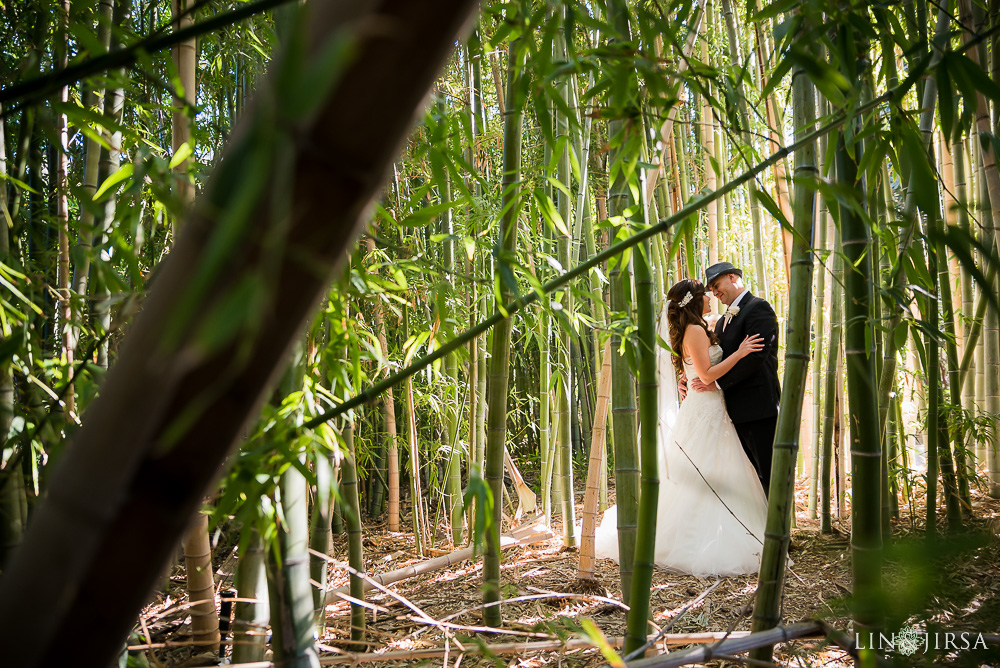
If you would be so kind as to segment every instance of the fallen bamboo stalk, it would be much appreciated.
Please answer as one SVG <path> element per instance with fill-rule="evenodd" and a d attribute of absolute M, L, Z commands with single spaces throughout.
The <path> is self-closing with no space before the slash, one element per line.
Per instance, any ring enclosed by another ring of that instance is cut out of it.
<path fill-rule="evenodd" d="M 807 636 L 814 636 L 822 634 L 823 628 L 819 622 L 809 621 L 774 628 L 754 634 L 743 633 L 739 638 L 737 633 L 728 634 L 730 638 L 710 647 L 700 647 L 680 652 L 670 653 L 634 661 L 627 664 L 630 668 L 670 668 L 708 661 L 720 655 L 735 655 L 757 648 Z M 716 633 L 719 638 L 726 637 L 725 633 Z"/>
<path fill-rule="evenodd" d="M 463 653 L 452 647 L 449 652 L 452 655 L 478 653 L 485 649 L 494 654 L 505 655 L 545 651 L 564 651 L 598 647 L 597 643 L 585 638 L 574 638 L 566 640 L 556 640 L 501 643 L 475 646 L 467 645 Z M 350 663 L 365 663 L 440 658 L 445 655 L 447 649 L 443 646 L 376 653 L 347 653 L 320 657 L 320 664 L 327 665 Z M 661 638 L 658 642 L 673 645 L 716 642 L 727 636 L 725 632 L 702 632 L 704 633 L 669 634 Z M 257 662 L 244 664 L 232 664 L 231 668 L 272 668 L 274 664 L 267 662 Z M 624 645 L 624 637 L 606 638 L 607 644 L 616 648 Z M 731 638 L 742 639 L 749 636 L 749 632 L 736 632 L 728 635 Z"/>
<path fill-rule="evenodd" d="M 444 555 L 404 567 L 384 574 L 368 577 L 382 586 L 451 566 L 474 557 L 474 548 L 470 546 Z M 552 534 L 538 526 L 538 519 L 530 523 L 523 525 L 500 537 L 501 549 L 522 545 L 529 545 L 552 538 Z M 349 587 L 345 586 L 328 592 L 326 598 L 326 604 L 331 605 L 343 601 L 343 595 L 349 594 Z M 370 581 L 364 581 L 364 589 L 367 592 L 375 587 Z"/>

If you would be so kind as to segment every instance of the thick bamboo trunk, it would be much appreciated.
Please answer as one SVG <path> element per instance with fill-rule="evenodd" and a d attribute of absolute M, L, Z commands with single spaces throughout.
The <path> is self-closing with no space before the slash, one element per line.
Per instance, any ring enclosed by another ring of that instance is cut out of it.
<path fill-rule="evenodd" d="M 636 545 L 627 626 L 625 649 L 626 654 L 636 651 L 645 643 L 648 619 L 651 587 L 654 562 L 659 482 L 657 460 L 658 411 L 657 340 L 653 299 L 653 286 L 650 243 L 647 239 L 633 253 L 635 268 L 635 285 L 638 316 L 638 379 L 641 434 L 641 490 Z"/>
<path fill-rule="evenodd" d="M 548 310 L 543 309 L 539 314 L 538 322 L 539 332 L 539 356 L 540 360 L 539 381 L 539 441 L 540 445 L 542 509 L 546 520 L 546 526 L 551 526 L 553 514 L 552 503 L 553 462 L 551 400 L 551 357 L 550 352 L 551 330 L 551 319 Z"/>
<path fill-rule="evenodd" d="M 790 307 L 786 327 L 786 350 L 780 409 L 776 426 L 764 543 L 753 615 L 753 631 L 757 632 L 772 628 L 780 623 L 780 609 L 786 560 L 795 505 L 795 470 L 801 425 L 802 404 L 805 396 L 810 354 L 813 254 L 812 244 L 815 215 L 815 183 L 818 179 L 815 145 L 809 145 L 795 154 L 796 201 L 793 221 L 796 242 L 792 250 L 790 281 Z M 802 68 L 795 68 L 792 85 L 796 138 L 813 131 L 815 123 L 815 102 L 813 85 Z M 752 652 L 752 658 L 764 661 L 771 661 L 772 647 L 766 646 Z"/>
<path fill-rule="evenodd" d="M 881 496 L 882 475 L 875 364 L 871 343 L 876 335 L 870 329 L 872 265 L 871 242 L 867 225 L 848 204 L 841 203 L 841 243 L 845 259 L 844 286 L 845 297 L 844 320 L 845 361 L 850 409 L 852 495 L 851 514 L 852 575 L 854 597 L 853 616 L 855 632 L 879 632 L 883 623 L 881 570 L 882 566 Z M 845 140 L 842 136 L 838 140 L 837 155 L 838 179 L 844 187 L 856 189 L 858 201 L 864 201 L 857 170 L 857 162 L 861 157 L 861 143 L 855 141 L 853 155 L 849 154 Z"/>
<path fill-rule="evenodd" d="M 329 45 L 343 27 L 376 19 L 382 26 L 406 26 L 405 30 L 354 31 L 353 57 L 327 90 L 314 90 L 315 111 L 281 108 L 285 101 L 265 87 L 256 96 L 283 109 L 296 142 L 259 110 L 245 115 L 204 194 L 204 206 L 191 213 L 169 256 L 158 269 L 157 279 L 98 398 L 88 406 L 88 416 L 50 477 L 50 493 L 38 506 L 25 539 L 0 579 L 0 628 L 20 641 L 3 656 L 6 663 L 26 667 L 63 662 L 62 648 L 73 646 L 76 666 L 107 666 L 116 655 L 149 591 L 232 446 L 237 443 L 283 363 L 286 349 L 298 338 L 311 309 L 324 293 L 355 235 L 422 100 L 475 4 L 466 0 L 448 0 L 431 4 L 412 0 L 383 0 L 367 4 L 317 3 L 298 8 L 310 13 L 296 53 L 309 68 L 322 56 L 328 63 Z M 266 255 L 273 294 L 254 301 L 252 335 L 222 341 L 208 353 L 198 339 L 239 286 L 253 285 L 262 270 L 259 242 L 276 234 L 278 224 L 283 242 Z M 274 184 L 279 178 L 291 180 L 285 209 L 275 222 Z M 225 271 L 214 273 L 201 263 L 212 248 L 226 257 Z M 111 581 L 129 581 L 130 587 L 107 589 Z M 168 471 L 170 495 L 160 494 Z M 227 222 L 234 222 L 244 233 L 228 237 L 233 228 Z M 275 62 L 276 78 L 290 71 Z"/>
<path fill-rule="evenodd" d="M 488 425 L 487 429 L 485 479 L 491 493 L 493 502 L 492 522 L 488 525 L 485 540 L 483 599 L 486 605 L 501 601 L 500 578 L 500 546 L 499 541 L 503 484 L 504 451 L 506 446 L 506 415 L 512 323 L 509 317 L 503 319 L 494 327 L 488 381 Z M 497 272 L 501 298 L 506 303 L 512 295 L 511 287 L 503 277 L 499 264 L 511 262 L 516 248 L 518 223 L 521 152 L 522 98 L 517 94 L 523 56 L 518 41 L 514 40 L 508 48 L 507 99 L 511 112 L 505 116 L 504 132 L 503 199 Z M 498 627 L 502 624 L 501 605 L 494 605 L 484 609 L 483 618 L 487 626 Z"/>
<path fill-rule="evenodd" d="M 92 280 L 91 291 L 94 300 L 92 327 L 101 335 L 111 330 L 111 310 L 110 289 L 97 274 Z M 122 131 L 116 130 L 111 133 L 109 139 L 110 148 L 102 151 L 98 171 L 98 183 L 102 182 L 119 170 L 122 139 Z M 104 115 L 114 124 L 120 123 L 124 107 L 124 91 L 119 85 L 106 91 L 103 107 Z M 95 231 L 101 231 L 100 243 L 105 243 L 116 216 L 116 197 L 108 196 L 103 206 L 102 216 L 94 221 Z M 113 25 L 123 25 L 127 22 L 131 8 L 131 2 L 116 2 L 113 11 Z M 109 364 L 109 342 L 105 336 L 98 345 L 96 360 L 97 365 L 107 371 Z M 120 39 L 112 35 L 112 46 L 121 47 Z M 119 69 L 117 73 L 124 78 L 124 69 Z"/>
<path fill-rule="evenodd" d="M 220 640 L 219 618 L 215 602 L 215 591 L 213 579 L 212 554 L 208 531 L 208 516 L 200 511 L 194 519 L 182 543 L 187 577 L 187 587 L 190 602 L 195 603 L 191 609 L 191 623 L 193 639 L 200 647 L 200 651 L 207 650 L 217 654 Z"/>
<path fill-rule="evenodd" d="M 308 531 L 308 486 L 304 475 L 297 466 L 289 466 L 280 478 L 280 496 L 276 501 L 281 511 L 277 531 L 279 559 L 273 550 L 267 550 L 268 590 L 270 602 L 272 638 L 271 646 L 276 664 L 296 668 L 319 668 L 319 658 L 314 639 L 313 600 L 309 576 Z M 304 465 L 304 454 L 299 462 Z"/>
<path fill-rule="evenodd" d="M 639 470 L 634 377 L 623 352 L 621 332 L 616 328 L 612 333 L 612 424 L 615 453 L 615 480 L 618 511 L 617 522 L 619 553 L 619 568 L 623 596 L 627 603 L 631 594 L 639 499 Z M 608 262 L 611 296 L 611 310 L 631 320 L 631 303 L 632 285 L 630 269 L 625 255 L 619 255 Z M 621 169 L 617 169 L 617 178 L 609 183 L 608 212 L 610 216 L 621 216 L 631 204 L 627 183 Z M 620 0 L 608 2 L 608 18 L 615 30 L 613 41 L 630 42 L 631 35 L 625 3 Z M 609 136 L 617 136 L 626 130 L 623 120 L 615 119 L 609 123 Z M 622 149 L 613 149 L 609 156 L 609 166 L 623 159 Z M 624 105 L 627 99 L 612 100 L 615 105 Z M 622 71 L 621 76 L 632 77 L 634 73 Z M 631 81 L 625 93 L 632 91 Z"/>

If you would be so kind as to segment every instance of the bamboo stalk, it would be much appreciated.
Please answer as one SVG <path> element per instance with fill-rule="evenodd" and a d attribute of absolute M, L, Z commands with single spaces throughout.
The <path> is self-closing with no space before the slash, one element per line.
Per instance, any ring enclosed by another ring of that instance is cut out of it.
<path fill-rule="evenodd" d="M 489 364 L 488 423 L 487 430 L 485 480 L 493 497 L 493 516 L 487 530 L 483 572 L 483 596 L 485 604 L 502 600 L 500 585 L 500 562 L 501 558 L 499 542 L 503 485 L 503 454 L 506 444 L 506 424 L 511 330 L 513 325 L 509 318 L 503 318 L 497 325 L 493 333 L 491 356 Z M 507 90 L 511 113 L 505 116 L 504 135 L 503 199 L 498 264 L 496 271 L 502 300 L 508 301 L 512 288 L 500 273 L 500 263 L 509 262 L 516 248 L 521 154 L 522 99 L 517 94 L 523 56 L 518 40 L 513 40 L 508 47 L 508 71 Z M 502 622 L 500 606 L 496 605 L 485 609 L 484 620 L 489 626 L 500 626 Z"/>
<path fill-rule="evenodd" d="M 237 662 L 263 661 L 265 655 L 267 627 L 269 622 L 270 612 L 267 602 L 268 596 L 263 542 L 257 529 L 253 527 L 244 527 L 251 533 L 245 549 L 240 552 L 236 571 L 236 586 L 239 596 L 234 608 L 232 661 Z"/>
<path fill-rule="evenodd" d="M 837 129 L 846 121 L 845 115 L 841 113 L 812 133 L 766 158 L 712 192 L 706 192 L 692 199 L 676 213 L 611 245 L 578 265 L 543 284 L 541 290 L 528 292 L 498 307 L 491 315 L 446 343 L 382 381 L 373 384 L 350 399 L 305 423 L 302 428 L 313 428 L 340 415 L 344 412 L 372 400 L 383 392 L 457 348 L 466 345 L 474 337 L 488 331 L 501 321 L 585 274 L 593 268 L 635 246 L 644 240 L 662 234 L 716 200 L 722 198 L 765 171 L 777 160 L 785 157 Z M 899 99 L 915 84 L 916 78 L 912 77 L 905 80 L 898 86 L 855 108 L 855 114 L 861 114 L 873 108 Z M 955 53 L 963 53 L 959 48 Z"/>
<path fill-rule="evenodd" d="M 625 648 L 626 653 L 633 652 L 645 643 L 654 560 L 658 505 L 659 480 L 657 463 L 658 407 L 657 346 L 650 244 L 646 239 L 633 254 L 635 273 L 635 289 L 638 317 L 638 381 L 641 434 L 640 439 L 641 488 L 635 554 Z"/>
<path fill-rule="evenodd" d="M 671 653 L 645 659 L 641 659 L 629 663 L 629 668 L 670 668 L 709 661 L 715 656 L 737 654 L 761 647 L 770 647 L 778 643 L 798 638 L 810 637 L 824 632 L 821 622 L 807 621 L 770 629 L 766 631 L 753 633 L 735 638 L 735 632 L 726 639 L 709 647 L 696 648 L 683 652 Z"/>
<path fill-rule="evenodd" d="M 824 316 L 826 308 L 826 266 L 815 272 L 814 303 L 814 330 L 815 334 L 814 359 L 812 367 L 813 381 L 813 412 L 812 447 L 809 481 L 808 511 L 810 519 L 817 519 L 819 477 L 822 446 L 824 437 L 822 392 L 824 384 L 823 378 L 826 324 Z M 821 254 L 826 250 L 829 214 L 826 199 L 820 196 L 818 204 L 816 232 L 817 232 L 816 251 Z M 826 139 L 819 143 L 819 156 L 825 156 Z"/>
<path fill-rule="evenodd" d="M 759 293 L 764 299 L 770 301 L 769 281 L 765 272 L 763 261 L 764 248 L 760 207 L 757 194 L 757 180 L 747 181 L 750 206 L 754 245 L 753 254 L 756 280 Z M 754 153 L 753 138 L 750 129 L 746 98 L 742 93 L 737 93 L 737 111 L 740 121 L 743 146 L 739 148 L 745 164 L 751 164 Z M 728 44 L 731 60 L 734 65 L 741 66 L 743 62 L 739 47 L 741 41 L 739 37 L 731 0 L 722 0 L 722 7 L 728 35 Z"/>
<path fill-rule="evenodd" d="M 463 651 L 453 647 L 438 647 L 382 652 L 360 653 L 346 653 L 320 658 L 320 665 L 334 665 L 344 663 L 360 663 L 387 662 L 441 658 L 447 656 L 484 653 L 498 655 L 518 655 L 531 652 L 556 651 L 563 653 L 574 650 L 598 647 L 599 643 L 588 638 L 570 638 L 566 640 L 551 640 L 473 645 L 466 645 Z M 691 644 L 711 644 L 726 639 L 732 641 L 750 639 L 750 633 L 743 631 L 728 632 L 712 632 L 666 634 L 659 638 L 664 646 L 677 646 Z M 779 641 L 816 637 L 821 628 L 816 624 L 816 628 L 801 631 L 793 625 L 786 628 L 787 633 L 783 635 L 769 632 L 768 639 L 774 637 Z M 275 668 L 272 662 L 234 663 L 231 668 Z M 624 637 L 602 638 L 600 644 L 615 648 L 623 647 Z M 650 640 L 655 639 L 657 635 L 649 635 Z M 727 651 L 747 651 L 743 650 L 730 650 L 727 646 Z"/>
<path fill-rule="evenodd" d="M 812 241 L 815 212 L 815 182 L 818 176 L 815 146 L 809 146 L 796 153 L 794 166 L 796 182 L 794 219 L 795 241 L 790 262 L 790 308 L 786 324 L 786 350 L 780 409 L 775 429 L 774 451 L 768 498 L 768 508 L 756 599 L 753 615 L 753 630 L 757 632 L 774 627 L 779 623 L 784 576 L 795 504 L 795 470 L 809 363 L 813 259 Z M 803 68 L 797 67 L 793 75 L 792 86 L 796 135 L 809 133 L 815 125 L 815 103 L 813 86 Z M 773 648 L 765 645 L 750 654 L 756 660 L 771 661 Z"/>
<path fill-rule="evenodd" d="M 902 321 L 903 313 L 901 308 L 895 306 L 888 316 L 885 327 L 884 359 L 879 379 L 878 393 L 879 419 L 879 432 L 883 434 L 888 408 L 888 396 L 895 384 L 896 370 L 896 331 Z M 919 126 L 925 150 L 930 150 L 937 98 L 937 79 L 931 76 L 923 85 Z M 935 68 L 942 58 L 949 38 L 950 18 L 946 8 L 940 7 L 937 16 L 937 21 L 931 53 L 923 58 L 930 58 L 929 69 Z M 916 209 L 916 196 L 913 188 L 908 188 L 901 218 L 909 224 L 904 229 L 896 250 L 899 258 L 905 254 L 916 233 L 917 225 L 914 221 Z M 903 290 L 907 281 L 903 268 L 904 263 L 897 261 L 894 266 L 890 280 L 890 292 Z M 906 183 L 913 180 L 911 174 Z"/>
<path fill-rule="evenodd" d="M 611 385 L 611 353 L 610 340 L 604 344 L 598 384 L 598 390 L 583 510 L 582 529 L 578 575 L 581 579 L 594 579 L 595 561 L 595 535 L 599 511 L 598 506 L 600 487 L 600 475 L 605 466 L 607 422 Z"/>
<path fill-rule="evenodd" d="M 364 591 L 366 592 L 376 587 L 369 580 L 374 581 L 381 585 L 387 585 L 452 566 L 475 557 L 477 553 L 472 545 L 440 556 L 413 564 L 379 575 L 366 576 L 364 583 Z M 537 520 L 533 520 L 500 537 L 500 549 L 530 545 L 550 540 L 553 536 L 549 531 L 540 529 Z M 326 592 L 326 606 L 343 601 L 341 594 L 350 594 L 350 585 Z"/>
<path fill-rule="evenodd" d="M 768 72 L 771 68 L 770 57 L 771 50 L 766 30 L 767 26 L 766 20 L 754 20 L 753 25 L 756 44 L 756 52 L 760 86 L 763 88 Z M 788 188 L 787 171 L 784 160 L 776 162 L 772 171 L 775 188 L 775 199 L 783 216 L 790 222 L 794 219 Z M 768 129 L 768 138 L 771 150 L 779 149 L 784 145 L 783 133 L 779 131 L 780 124 L 773 92 L 763 99 Z M 781 226 L 780 230 L 783 252 L 785 276 L 791 291 L 791 268 L 793 249 L 792 231 Z M 755 0 L 755 11 L 760 11 L 760 0 Z"/>
<path fill-rule="evenodd" d="M 183 547 L 187 577 L 187 587 L 190 600 L 200 602 L 191 609 L 193 639 L 207 643 L 212 651 L 217 652 L 220 638 L 219 619 L 215 603 L 215 592 L 211 559 L 211 546 L 208 533 L 208 515 L 199 511 L 194 519 L 183 541 Z"/>
<path fill-rule="evenodd" d="M 56 171 L 55 177 L 56 223 L 58 231 L 57 283 L 59 299 L 58 311 L 55 315 L 60 330 L 61 352 L 69 379 L 73 378 L 77 328 L 71 325 L 75 322 L 71 291 L 71 268 L 69 242 L 69 184 L 68 180 L 69 158 L 69 143 L 68 120 L 66 112 L 56 114 L 57 145 L 55 149 Z M 70 0 L 60 0 L 57 7 L 57 30 L 55 49 L 58 67 L 65 69 L 68 63 Z M 70 420 L 75 419 L 75 391 L 72 384 L 66 392 L 63 409 Z M 59 91 L 59 103 L 66 105 L 69 99 L 69 86 L 63 86 Z"/>
<path fill-rule="evenodd" d="M 560 464 L 559 470 L 562 495 L 562 518 L 564 543 L 568 547 L 576 547 L 575 524 L 575 502 L 572 459 L 571 425 L 578 415 L 572 398 L 577 381 L 571 362 L 572 333 L 570 327 L 574 305 L 571 290 L 563 290 L 561 301 L 561 311 L 568 317 L 567 321 L 561 322 L 558 331 L 559 344 L 556 350 L 556 365 L 559 370 L 556 401 L 559 429 L 556 433 L 556 449 Z M 573 227 L 571 219 L 572 214 L 569 190 L 571 183 L 569 118 L 562 112 L 556 114 L 556 127 L 557 141 L 561 141 L 558 158 L 558 176 L 566 191 L 560 189 L 557 194 L 559 213 L 564 223 L 564 232 L 558 236 L 557 250 L 560 263 L 564 266 L 570 266 L 572 240 L 570 231 Z M 556 58 L 566 58 L 564 31 L 558 31 L 552 44 Z M 568 77 L 562 77 L 557 84 L 557 93 L 568 107 L 570 99 Z M 560 20 L 565 20 L 565 8 L 563 6 Z"/>
<path fill-rule="evenodd" d="M 282 521 L 277 524 L 277 537 L 279 556 L 274 549 L 267 549 L 268 584 L 273 636 L 271 645 L 276 661 L 279 665 L 307 668 L 314 665 L 319 654 L 314 639 L 315 630 L 311 587 L 309 577 L 310 560 L 308 550 L 308 495 L 306 479 L 299 467 L 289 466 L 280 477 L 280 497 L 276 500 L 280 505 Z M 298 461 L 304 466 L 305 458 L 301 455 Z"/>
<path fill-rule="evenodd" d="M 844 335 L 850 418 L 852 492 L 851 519 L 852 577 L 854 588 L 853 618 L 856 631 L 880 631 L 883 621 L 882 598 L 881 463 L 881 433 L 879 429 L 876 376 L 872 346 L 876 334 L 870 330 L 872 263 L 869 227 L 848 204 L 842 202 L 840 207 L 841 243 L 845 259 L 844 292 Z M 855 139 L 852 155 L 843 135 L 837 145 L 837 178 L 843 186 L 855 190 L 858 201 L 863 201 L 857 166 L 862 154 L 861 143 Z M 853 70 L 860 63 L 847 63 Z M 859 39 L 851 35 L 848 39 Z"/>

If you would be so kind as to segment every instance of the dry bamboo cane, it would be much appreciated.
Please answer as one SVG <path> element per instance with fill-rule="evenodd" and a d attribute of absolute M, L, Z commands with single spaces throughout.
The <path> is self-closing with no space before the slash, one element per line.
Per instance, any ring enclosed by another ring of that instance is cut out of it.
<path fill-rule="evenodd" d="M 781 160 L 775 163 L 772 170 L 775 186 L 776 201 L 782 214 L 790 224 L 792 220 L 792 214 L 785 161 Z M 763 89 L 767 73 L 770 68 L 770 56 L 771 50 L 767 34 L 762 28 L 762 23 L 765 27 L 767 22 L 753 21 L 756 43 L 756 55 L 760 84 Z M 780 123 L 772 91 L 764 100 L 770 147 L 771 151 L 779 150 L 785 145 L 778 128 Z M 782 226 L 781 233 L 786 281 L 791 282 L 792 231 Z M 756 11 L 760 11 L 760 0 L 755 0 Z"/>
<path fill-rule="evenodd" d="M 674 105 L 669 110 L 666 118 L 660 128 L 660 141 L 662 146 L 658 164 L 651 168 L 647 174 L 647 181 L 644 195 L 645 199 L 645 206 L 648 207 L 662 171 L 662 166 L 668 162 L 668 154 L 669 148 L 672 144 L 671 135 L 673 127 L 680 105 Z M 694 51 L 694 45 L 697 40 L 704 15 L 704 8 L 699 6 L 692 17 L 687 39 L 682 50 L 681 59 L 677 66 L 677 77 L 683 74 L 689 67 L 689 59 Z M 674 212 L 680 207 L 674 207 Z"/>
<path fill-rule="evenodd" d="M 447 554 L 394 570 L 384 574 L 367 576 L 364 582 L 364 591 L 366 592 L 374 588 L 369 579 L 381 585 L 386 585 L 452 566 L 477 556 L 474 549 L 471 545 Z M 519 546 L 524 546 L 546 541 L 552 538 L 552 534 L 542 527 L 539 519 L 534 519 L 500 537 L 501 549 Z M 329 605 L 340 602 L 344 598 L 340 594 L 350 594 L 348 585 L 326 592 L 326 604 Z"/>
<path fill-rule="evenodd" d="M 709 159 L 705 168 L 706 188 L 710 191 L 714 191 L 717 187 L 717 177 L 715 165 L 712 161 L 716 158 L 715 139 L 715 120 L 709 99 L 710 93 L 709 84 L 706 80 L 706 94 L 703 98 L 702 129 L 703 141 L 705 152 Z M 709 240 L 708 257 L 709 266 L 716 264 L 719 260 L 718 225 L 719 202 L 715 201 L 708 206 L 707 215 L 707 220 Z M 708 29 L 711 24 L 711 16 L 704 24 L 704 36 L 701 46 L 701 58 L 703 63 L 709 65 L 708 44 Z M 719 301 L 712 293 L 711 300 L 711 309 L 713 313 L 719 313 Z"/>
<path fill-rule="evenodd" d="M 1000 250 L 1000 174 L 996 161 L 996 157 L 993 145 L 988 142 L 981 148 L 980 153 L 985 170 L 985 175 L 988 189 L 993 226 L 993 242 Z M 977 89 L 976 102 L 976 124 L 980 133 L 990 136 L 993 131 L 991 126 L 989 105 L 984 93 Z M 961 24 L 967 26 L 972 25 L 973 14 L 970 0 L 959 0 Z M 975 66 L 980 66 L 980 58 L 979 49 L 973 47 L 966 52 L 969 59 Z M 974 36 L 967 30 L 963 30 L 962 36 L 964 43 L 969 44 Z"/>
<path fill-rule="evenodd" d="M 599 484 L 600 475 L 605 465 L 607 413 L 610 399 L 611 369 L 610 339 L 604 346 L 598 384 L 598 393 L 595 413 L 582 520 L 582 530 L 578 576 L 582 579 L 593 580 L 595 567 L 595 534 L 598 516 Z"/>

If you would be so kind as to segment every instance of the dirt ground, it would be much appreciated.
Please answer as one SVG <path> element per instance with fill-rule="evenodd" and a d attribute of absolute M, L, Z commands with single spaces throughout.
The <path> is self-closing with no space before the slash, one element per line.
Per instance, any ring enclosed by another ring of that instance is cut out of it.
<path fill-rule="evenodd" d="M 501 572 L 504 599 L 519 599 L 503 604 L 504 634 L 476 632 L 482 623 L 482 559 L 471 560 L 387 586 L 391 594 L 372 590 L 365 599 L 374 606 L 367 616 L 368 647 L 350 646 L 350 611 L 347 602 L 327 607 L 327 625 L 319 640 L 324 664 L 357 652 L 387 652 L 386 659 L 370 665 L 443 665 L 445 657 L 402 659 L 430 648 L 448 647 L 447 665 L 564 666 L 596 666 L 608 663 L 597 648 L 563 646 L 556 650 L 512 653 L 490 658 L 485 652 L 462 653 L 460 647 L 581 638 L 580 627 L 592 623 L 607 638 L 624 636 L 626 622 L 617 564 L 609 560 L 597 561 L 596 582 L 584 583 L 577 578 L 579 550 L 564 549 L 558 517 L 554 522 L 552 538 L 530 546 L 506 549 Z M 969 521 L 972 538 L 952 538 L 929 552 L 922 539 L 924 527 L 911 521 L 904 502 L 887 552 L 884 584 L 889 593 L 888 608 L 898 622 L 994 634 L 1000 631 L 1000 503 L 976 490 L 973 494 L 975 518 Z M 851 629 L 844 599 L 852 584 L 848 523 L 834 518 L 834 533 L 820 534 L 818 521 L 808 519 L 805 485 L 800 485 L 790 556 L 795 564 L 786 571 L 781 617 L 788 623 L 820 617 L 845 633 Z M 700 578 L 655 571 L 651 596 L 651 633 L 672 623 L 671 634 L 749 630 L 757 576 L 717 578 Z M 206 657 L 196 655 L 190 645 L 184 603 L 182 570 L 176 571 L 170 597 L 162 596 L 144 612 L 143 620 L 154 648 L 142 651 L 152 666 L 206 665 Z M 413 534 L 388 532 L 382 525 L 365 525 L 364 544 L 367 574 L 385 573 L 422 560 L 414 550 Z M 840 666 L 852 663 L 847 652 L 818 638 L 778 644 L 774 662 L 792 666 Z M 1000 666 L 1000 650 L 993 646 L 982 655 L 938 655 L 936 664 Z M 231 585 L 232 557 L 220 566 L 220 589 Z M 348 583 L 346 570 L 334 567 L 332 588 Z M 337 537 L 333 558 L 346 561 L 346 542 Z M 440 621 L 452 623 L 446 643 Z M 914 517 L 924 516 L 922 504 L 916 500 Z M 704 665 L 723 666 L 735 663 L 717 660 Z M 578 495 L 577 519 L 582 513 L 582 495 Z M 938 512 L 942 527 L 945 514 L 942 506 Z"/>

